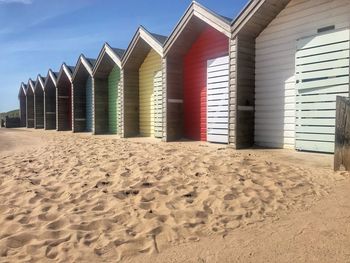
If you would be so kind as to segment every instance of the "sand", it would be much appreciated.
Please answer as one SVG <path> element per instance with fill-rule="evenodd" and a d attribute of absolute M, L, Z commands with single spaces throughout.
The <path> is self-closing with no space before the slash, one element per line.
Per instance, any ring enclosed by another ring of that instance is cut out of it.
<path fill-rule="evenodd" d="M 91 136 L 84 134 L 59 133 L 19 129 L 15 130 L 0 129 L 0 145 L 7 145 L 0 150 L 0 262 L 9 262 L 211 262 L 311 262 L 316 259 L 320 262 L 345 262 L 341 259 L 350 258 L 350 211 L 350 199 L 347 195 L 350 181 L 348 173 L 332 173 L 332 155 L 307 154 L 283 150 L 256 150 L 236 151 L 223 146 L 202 143 L 182 142 L 165 144 L 154 140 L 120 139 L 115 136 Z M 323 253 L 319 253 L 321 244 Z M 345 249 L 340 244 L 348 245 Z"/>

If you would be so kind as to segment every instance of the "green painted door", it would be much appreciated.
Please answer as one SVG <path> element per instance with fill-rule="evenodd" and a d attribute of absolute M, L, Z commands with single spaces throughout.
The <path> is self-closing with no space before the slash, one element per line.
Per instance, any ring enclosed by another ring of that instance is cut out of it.
<path fill-rule="evenodd" d="M 91 132 L 92 130 L 92 122 L 93 124 L 92 115 L 93 117 L 92 110 L 92 79 L 93 78 L 89 77 L 86 84 L 86 130 L 87 132 Z"/>
<path fill-rule="evenodd" d="M 334 31 L 305 38 L 298 40 L 296 56 L 296 149 L 301 150 L 334 153 L 335 128 L 336 108 L 336 96 L 349 96 L 349 66 L 350 44 L 350 32 L 347 28 L 346 30 Z"/>
<path fill-rule="evenodd" d="M 118 87 L 120 79 L 120 72 L 119 67 L 115 66 L 111 72 L 108 78 L 108 103 L 109 129 L 109 133 L 116 134 L 118 133 L 117 114 L 117 110 L 118 104 L 117 106 L 118 96 Z"/>

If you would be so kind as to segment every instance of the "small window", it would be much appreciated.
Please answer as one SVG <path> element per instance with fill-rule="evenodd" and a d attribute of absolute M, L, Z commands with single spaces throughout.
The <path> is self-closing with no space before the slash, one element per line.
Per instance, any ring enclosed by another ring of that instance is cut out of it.
<path fill-rule="evenodd" d="M 328 31 L 335 30 L 335 25 L 330 25 L 332 26 L 322 27 L 324 28 L 320 28 L 316 31 L 319 33 L 322 33 Z"/>

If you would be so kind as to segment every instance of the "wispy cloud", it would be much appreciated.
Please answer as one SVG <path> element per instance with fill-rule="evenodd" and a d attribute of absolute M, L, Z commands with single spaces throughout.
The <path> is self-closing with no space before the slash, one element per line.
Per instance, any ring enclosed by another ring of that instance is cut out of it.
<path fill-rule="evenodd" d="M 28 5 L 33 3 L 33 1 L 31 0 L 0 0 L 0 4 L 15 4 L 15 3 L 19 4 L 23 4 Z"/>

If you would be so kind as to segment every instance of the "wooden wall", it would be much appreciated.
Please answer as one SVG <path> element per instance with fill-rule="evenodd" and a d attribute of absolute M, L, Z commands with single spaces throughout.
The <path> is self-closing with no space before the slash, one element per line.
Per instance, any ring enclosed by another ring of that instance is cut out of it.
<path fill-rule="evenodd" d="M 36 129 L 40 129 L 44 128 L 44 93 L 41 87 L 40 87 L 36 89 L 34 97 L 35 109 L 35 127 Z"/>
<path fill-rule="evenodd" d="M 26 113 L 27 119 L 27 123 L 26 127 L 29 128 L 34 128 L 34 93 L 33 95 L 32 91 L 29 91 L 30 87 L 28 87 L 28 90 L 26 98 L 26 103 L 27 109 Z"/>
<path fill-rule="evenodd" d="M 22 127 L 26 127 L 26 98 L 24 94 L 21 94 L 19 98 L 20 108 L 20 126 Z"/>
<path fill-rule="evenodd" d="M 72 102 L 71 83 L 68 77 L 64 72 L 57 84 L 57 95 L 56 99 L 57 103 L 57 124 L 56 129 L 59 131 L 68 131 L 72 129 Z"/>
<path fill-rule="evenodd" d="M 46 84 L 44 94 L 44 110 L 45 114 L 44 119 L 44 126 L 45 130 L 52 130 L 56 129 L 56 89 L 51 79 L 50 78 Z"/>
<path fill-rule="evenodd" d="M 93 80 L 94 105 L 94 134 L 102 134 L 107 133 L 109 132 L 108 123 L 108 117 L 109 119 L 108 112 L 108 78 L 99 78 L 95 77 Z"/>
<path fill-rule="evenodd" d="M 123 103 L 124 111 L 123 115 L 124 121 L 123 126 L 124 124 L 124 132 L 123 137 L 129 137 L 137 136 L 140 134 L 139 121 L 140 120 L 139 113 L 139 74 L 138 69 L 130 68 L 124 68 L 123 77 Z"/>

